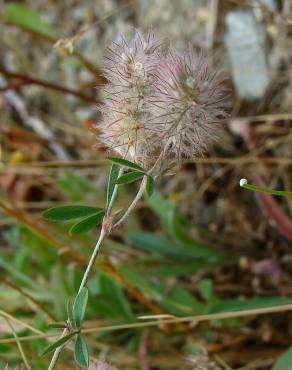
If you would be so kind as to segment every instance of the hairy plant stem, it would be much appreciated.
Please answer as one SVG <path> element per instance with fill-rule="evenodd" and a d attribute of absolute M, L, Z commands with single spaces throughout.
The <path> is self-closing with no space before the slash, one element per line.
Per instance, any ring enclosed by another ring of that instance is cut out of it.
<path fill-rule="evenodd" d="M 64 346 L 65 345 L 58 347 L 55 351 L 52 358 L 48 368 L 48 370 L 50 370 L 54 369 L 55 366 L 58 359 L 60 353 Z M 68 332 L 68 328 L 64 329 L 61 336 L 59 337 L 61 338 L 65 336 Z"/>
<path fill-rule="evenodd" d="M 80 292 L 85 286 L 89 277 L 90 272 L 94 264 L 100 248 L 101 244 L 104 239 L 106 235 L 104 228 L 102 228 L 97 242 L 94 249 L 84 274 L 79 288 L 78 293 L 79 294 Z"/>
<path fill-rule="evenodd" d="M 165 152 L 163 151 L 158 158 L 153 166 L 143 178 L 139 189 L 134 199 L 122 217 L 114 225 L 107 230 L 103 226 L 102 228 L 99 237 L 84 274 L 79 288 L 78 293 L 84 288 L 86 284 L 93 266 L 97 257 L 101 245 L 106 235 L 110 233 L 112 229 L 118 226 L 123 223 L 134 209 L 141 198 L 142 197 L 146 187 L 147 176 L 153 173 L 161 161 Z M 66 343 L 56 349 L 49 365 L 48 370 L 53 370 L 55 366 L 58 359 L 60 353 L 66 344 Z M 118 185 L 115 185 L 111 199 L 107 209 L 106 215 L 104 219 L 110 217 L 114 201 L 117 195 Z M 65 328 L 60 338 L 64 336 L 68 333 L 69 329 Z M 119 172 L 119 177 L 124 172 L 122 167 Z M 68 328 L 70 324 L 67 319 Z"/>
<path fill-rule="evenodd" d="M 78 290 L 79 294 L 83 287 L 84 288 L 86 284 L 89 277 L 90 272 L 94 264 L 100 248 L 101 244 L 104 239 L 106 235 L 104 228 L 102 228 L 97 242 L 86 269 L 83 276 L 81 283 Z M 55 366 L 58 359 L 59 355 L 63 348 L 64 348 L 65 344 L 60 346 L 55 350 L 55 351 L 50 364 L 48 368 L 48 370 L 53 370 Z M 68 328 L 65 328 L 60 338 L 64 337 L 68 332 Z M 67 322 L 69 324 L 68 319 Z"/>
<path fill-rule="evenodd" d="M 99 237 L 92 254 L 89 261 L 78 290 L 78 293 L 84 288 L 86 284 L 93 266 L 97 257 L 101 245 L 106 235 L 106 231 L 105 230 L 103 226 L 100 232 Z M 59 356 L 66 343 L 65 344 L 56 348 L 48 368 L 48 370 L 53 370 L 57 362 Z M 116 197 L 118 188 L 118 185 L 115 185 L 111 199 L 109 204 L 107 210 L 106 216 L 109 217 L 110 216 L 114 201 Z M 65 328 L 62 333 L 63 334 L 59 337 L 62 338 L 68 333 L 69 329 Z M 119 172 L 120 177 L 123 172 L 123 168 L 121 168 Z M 67 319 L 68 328 L 70 324 L 70 323 Z"/>

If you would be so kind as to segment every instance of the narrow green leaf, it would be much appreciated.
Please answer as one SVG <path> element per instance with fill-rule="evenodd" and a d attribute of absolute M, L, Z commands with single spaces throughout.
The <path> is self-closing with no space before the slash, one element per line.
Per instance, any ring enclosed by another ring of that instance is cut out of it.
<path fill-rule="evenodd" d="M 242 299 L 229 299 L 212 304 L 208 309 L 206 313 L 217 313 L 235 311 L 255 309 L 266 307 L 270 307 L 284 305 L 292 303 L 292 296 L 288 297 L 257 297 Z"/>
<path fill-rule="evenodd" d="M 113 157 L 108 157 L 108 159 L 114 163 L 119 164 L 117 165 L 123 166 L 140 171 L 145 172 L 145 170 L 140 166 L 135 163 L 129 161 L 124 159 Z"/>
<path fill-rule="evenodd" d="M 110 205 L 113 195 L 116 182 L 119 176 L 120 170 L 120 166 L 114 163 L 113 163 L 111 167 L 111 170 L 109 175 L 107 191 L 107 203 L 106 207 L 108 208 Z"/>
<path fill-rule="evenodd" d="M 214 288 L 212 280 L 208 279 L 203 279 L 198 282 L 198 289 L 201 295 L 205 301 L 209 304 L 213 304 L 217 302 L 218 300 L 218 299 L 214 291 Z"/>
<path fill-rule="evenodd" d="M 291 347 L 281 355 L 276 361 L 272 368 L 272 370 L 292 370 L 292 347 Z"/>
<path fill-rule="evenodd" d="M 100 274 L 99 280 L 99 284 L 101 299 L 104 300 L 106 307 L 107 305 L 106 313 L 106 317 L 120 318 L 122 317 L 127 320 L 133 318 L 133 313 L 132 313 L 130 304 L 121 286 L 113 279 L 111 277 L 104 274 Z M 98 306 L 100 303 L 99 299 Z"/>
<path fill-rule="evenodd" d="M 69 232 L 71 234 L 77 234 L 84 233 L 90 230 L 94 227 L 98 225 L 102 220 L 104 216 L 104 211 L 102 211 L 98 213 L 90 216 L 77 223 L 72 226 Z"/>
<path fill-rule="evenodd" d="M 69 341 L 72 337 L 76 335 L 77 332 L 72 332 L 67 335 L 59 339 L 55 342 L 48 346 L 42 351 L 41 350 L 40 356 L 42 356 L 52 351 Z"/>
<path fill-rule="evenodd" d="M 246 189 L 257 192 L 271 194 L 271 195 L 280 196 L 292 197 L 292 192 L 287 191 L 283 191 L 271 189 L 254 185 L 248 184 L 246 179 L 241 179 L 240 184 L 240 186 Z"/>
<path fill-rule="evenodd" d="M 188 315 L 202 312 L 203 308 L 203 305 L 185 289 L 182 287 L 177 286 L 168 293 L 169 287 L 165 286 L 167 285 L 156 283 L 151 282 L 147 275 L 126 266 L 119 265 L 117 270 L 121 273 L 128 283 L 140 290 L 146 296 L 160 303 L 164 307 L 171 313 L 181 315 Z"/>
<path fill-rule="evenodd" d="M 146 185 L 146 192 L 149 197 L 153 194 L 154 188 L 154 180 L 152 176 L 147 176 Z"/>
<path fill-rule="evenodd" d="M 197 249 L 188 247 L 183 244 L 177 241 L 157 235 L 153 233 L 147 232 L 131 232 L 127 235 L 127 239 L 130 244 L 139 249 L 150 252 L 162 254 L 163 255 L 172 256 L 176 258 L 188 260 L 192 259 L 196 260 L 200 257 L 204 257 L 204 254 L 199 253 Z"/>
<path fill-rule="evenodd" d="M 3 18 L 6 22 L 10 23 L 23 28 L 27 30 L 41 34 L 51 39 L 52 41 L 57 40 L 58 36 L 56 32 L 53 27 L 52 27 L 47 23 L 41 19 L 40 15 L 32 8 L 25 4 L 18 2 L 12 3 L 6 5 L 4 9 Z"/>
<path fill-rule="evenodd" d="M 80 327 L 82 323 L 84 316 L 88 298 L 88 289 L 86 288 L 82 288 L 82 290 L 80 291 L 75 299 L 73 306 L 73 319 L 76 323 L 77 327 Z"/>
<path fill-rule="evenodd" d="M 134 181 L 138 179 L 139 179 L 144 176 L 144 173 L 136 171 L 134 171 L 125 174 L 119 177 L 116 182 L 118 184 L 126 184 Z"/>
<path fill-rule="evenodd" d="M 89 365 L 89 359 L 87 347 L 86 343 L 84 339 L 81 335 L 78 335 L 75 344 L 74 355 L 76 363 L 80 366 L 83 367 L 88 367 Z"/>
<path fill-rule="evenodd" d="M 166 293 L 167 290 L 165 286 L 161 285 L 162 286 L 156 285 L 156 289 L 160 290 L 163 295 L 163 299 L 161 303 L 164 308 L 170 313 L 182 316 L 186 315 L 199 314 L 203 312 L 204 306 L 200 301 L 196 298 L 185 288 L 180 286 L 176 286 Z"/>
<path fill-rule="evenodd" d="M 159 258 L 159 267 L 147 267 L 147 271 L 152 275 L 162 278 L 179 277 L 188 276 L 195 273 L 200 270 L 209 269 L 214 266 L 218 267 L 219 266 L 223 266 L 226 264 L 209 261 L 193 261 L 193 259 L 190 259 L 191 262 L 181 261 L 177 264 L 169 263 L 170 262 L 164 264 L 160 263 L 161 261 L 161 255 Z"/>
<path fill-rule="evenodd" d="M 64 206 L 54 207 L 49 209 L 43 213 L 44 220 L 45 219 L 51 221 L 68 221 L 68 220 L 80 218 L 92 215 L 102 211 L 102 209 L 97 207 L 81 205 L 67 205 L 69 206 Z"/>

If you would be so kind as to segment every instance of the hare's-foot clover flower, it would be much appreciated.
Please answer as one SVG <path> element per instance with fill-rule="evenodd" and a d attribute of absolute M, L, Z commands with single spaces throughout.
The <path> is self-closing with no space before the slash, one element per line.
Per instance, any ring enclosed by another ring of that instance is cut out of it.
<path fill-rule="evenodd" d="M 226 94 L 221 73 L 211 68 L 205 56 L 197 56 L 190 50 L 183 54 L 173 50 L 163 50 L 161 41 L 155 39 L 152 33 L 143 36 L 136 30 L 133 40 L 128 43 L 122 38 L 120 42 L 113 43 L 109 50 L 104 68 L 108 82 L 103 88 L 103 103 L 100 107 L 102 118 L 97 125 L 100 133 L 100 141 L 109 148 L 117 152 L 122 158 L 109 158 L 113 163 L 109 178 L 106 197 L 107 203 L 105 208 L 71 205 L 56 207 L 46 212 L 47 219 L 63 221 L 78 219 L 77 223 L 71 228 L 71 232 L 80 233 L 101 224 L 101 231 L 83 276 L 72 308 L 68 305 L 70 313 L 60 338 L 45 349 L 43 353 L 56 349 L 48 369 L 53 370 L 63 346 L 75 336 L 75 358 L 78 365 L 88 366 L 89 360 L 86 344 L 82 336 L 81 329 L 88 297 L 87 282 L 103 241 L 112 229 L 123 223 L 134 209 L 145 191 L 150 197 L 152 193 L 155 177 L 160 174 L 168 159 L 179 160 L 184 157 L 192 157 L 203 151 L 210 140 L 217 136 L 217 125 L 226 118 Z M 114 223 L 116 214 L 112 208 L 120 185 L 142 178 L 137 194 L 120 219 Z M 119 167 L 131 168 L 133 170 L 122 175 L 124 169 Z"/>
<path fill-rule="evenodd" d="M 104 102 L 100 107 L 103 117 L 98 126 L 101 133 L 100 139 L 108 148 L 113 149 L 124 158 L 137 163 L 147 168 L 155 158 L 162 156 L 179 160 L 185 157 L 193 157 L 204 152 L 209 143 L 218 137 L 218 127 L 226 119 L 227 95 L 222 72 L 211 67 L 206 56 L 196 54 L 189 48 L 184 54 L 172 49 L 161 51 L 162 42 L 155 39 L 151 32 L 145 36 L 136 31 L 133 40 L 128 43 L 122 38 L 120 42 L 114 43 L 109 49 L 105 65 L 105 75 L 108 81 L 103 90 L 104 96 Z"/>
<path fill-rule="evenodd" d="M 181 54 L 174 50 L 170 51 L 167 56 L 162 62 L 158 72 L 157 79 L 155 83 L 155 90 L 151 96 L 147 99 L 147 107 L 152 113 L 152 121 L 163 133 L 164 146 L 167 146 L 168 152 L 173 154 L 177 160 L 183 157 L 188 157 L 192 158 L 205 151 L 209 143 L 218 137 L 218 129 L 227 116 L 226 112 L 227 104 L 227 93 L 223 83 L 224 81 L 224 76 L 222 72 L 211 67 L 206 56 L 202 54 L 197 55 L 190 49 L 186 52 Z"/>
<path fill-rule="evenodd" d="M 155 129 L 149 121 L 150 112 L 145 109 L 145 97 L 150 95 L 152 92 L 158 66 L 160 59 L 160 46 L 161 42 L 155 40 L 154 35 L 151 33 L 144 37 L 137 30 L 132 41 L 128 44 L 123 38 L 119 43 L 114 43 L 109 49 L 105 65 L 105 75 L 108 81 L 107 85 L 103 88 L 104 98 L 104 104 L 100 107 L 103 117 L 102 121 L 97 125 L 101 133 L 101 141 L 108 147 L 113 149 L 123 157 L 147 167 L 150 159 L 154 156 L 158 149 L 159 141 L 155 146 L 152 138 L 155 133 Z"/>

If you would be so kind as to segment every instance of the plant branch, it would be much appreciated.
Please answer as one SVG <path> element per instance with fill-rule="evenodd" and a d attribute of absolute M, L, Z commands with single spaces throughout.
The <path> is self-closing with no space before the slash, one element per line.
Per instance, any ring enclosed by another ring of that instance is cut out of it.
<path fill-rule="evenodd" d="M 111 225 L 105 226 L 107 219 L 111 219 L 111 214 L 113 203 L 116 197 L 119 184 L 115 185 L 112 196 L 110 202 L 108 206 L 107 212 L 103 220 L 103 225 L 99 237 L 85 271 L 79 288 L 78 293 L 84 288 L 86 284 L 90 274 L 91 270 L 94 265 L 96 259 L 102 243 L 106 235 L 110 233 L 112 229 L 122 224 L 127 218 L 137 205 L 143 194 L 145 190 L 148 175 L 153 173 L 161 161 L 167 149 L 168 144 L 164 151 L 160 155 L 153 166 L 148 173 L 144 175 L 142 182 L 136 196 L 120 220 L 111 227 Z M 65 345 L 58 347 L 55 351 L 49 366 L 48 370 L 53 370 L 58 359 L 60 353 Z M 68 330 L 69 329 L 65 328 L 60 338 L 67 334 Z M 122 167 L 119 172 L 119 176 L 124 172 Z"/>
<path fill-rule="evenodd" d="M 39 32 L 36 30 L 34 30 L 29 27 L 12 22 L 8 22 L 6 23 L 11 24 L 30 34 L 35 37 L 39 38 L 47 42 L 55 44 L 58 40 L 58 38 L 44 33 Z M 99 67 L 86 58 L 76 49 L 72 52 L 72 55 L 78 59 L 88 70 L 89 71 L 96 77 L 101 75 L 101 71 Z"/>
<path fill-rule="evenodd" d="M 13 326 L 10 321 L 6 318 L 5 319 L 5 320 L 10 328 L 12 332 L 16 342 L 22 359 L 27 370 L 31 370 L 31 366 L 29 364 L 26 356 L 21 343 L 17 334 Z"/>
<path fill-rule="evenodd" d="M 105 217 L 110 217 L 111 210 L 113 205 L 113 203 L 116 197 L 118 188 L 118 187 L 117 183 L 114 187 L 113 193 L 108 208 L 107 213 L 103 220 L 103 225 L 101 229 L 99 237 L 85 271 L 81 282 L 79 288 L 78 293 L 84 288 L 86 284 L 90 274 L 91 270 L 94 265 L 96 259 L 101 245 L 106 235 L 106 232 L 104 227 L 104 223 Z M 65 345 L 65 344 L 55 349 L 54 353 L 48 368 L 48 370 L 53 370 L 57 362 L 60 353 Z M 68 332 L 68 328 L 65 328 L 62 333 L 62 334 L 60 338 L 64 337 Z M 123 171 L 122 167 L 119 172 L 120 176 Z M 67 319 L 68 324 L 69 323 L 69 319 Z"/>
<path fill-rule="evenodd" d="M 14 322 L 19 325 L 20 325 L 25 328 L 31 330 L 31 331 L 40 335 L 43 335 L 43 333 L 39 330 L 24 322 L 16 318 L 4 311 L 0 309 L 0 316 L 1 316 L 9 320 Z"/>
<path fill-rule="evenodd" d="M 148 173 L 144 175 L 143 179 L 137 194 L 136 195 L 136 196 L 124 214 L 119 221 L 116 222 L 113 226 L 113 228 L 115 228 L 124 222 L 136 206 L 138 202 L 141 198 L 142 197 L 146 187 L 147 177 L 149 175 L 153 174 L 159 165 L 163 158 L 168 148 L 169 144 L 170 143 L 167 143 L 164 149 L 160 154 L 156 161 L 152 167 L 148 172 Z"/>
<path fill-rule="evenodd" d="M 78 292 L 79 293 L 86 284 L 89 277 L 89 275 L 94 264 L 100 248 L 101 244 L 104 239 L 106 234 L 105 233 L 104 228 L 102 228 L 97 242 L 95 246 L 94 250 L 89 261 L 86 269 L 81 282 Z M 55 351 L 52 358 L 48 368 L 48 370 L 53 370 L 55 366 L 58 359 L 59 355 L 63 348 L 64 348 L 65 344 L 63 345 L 58 347 Z M 59 337 L 61 338 L 65 336 L 68 332 L 68 328 L 65 328 L 62 333 L 63 334 Z"/>
<path fill-rule="evenodd" d="M 94 264 L 99 251 L 101 245 L 106 235 L 104 228 L 102 228 L 97 242 L 86 269 L 81 282 L 78 292 L 79 293 L 85 286 L 89 277 L 89 275 Z"/>
<path fill-rule="evenodd" d="M 81 100 L 93 103 L 98 103 L 97 99 L 88 95 L 82 93 L 77 90 L 72 89 L 55 83 L 40 79 L 35 78 L 23 73 L 19 73 L 7 70 L 0 65 L 0 73 L 9 78 L 16 78 L 20 80 L 12 84 L 8 84 L 7 86 L 0 88 L 0 93 L 7 92 L 5 91 L 16 89 L 26 85 L 36 85 L 41 86 L 48 89 L 54 90 L 59 92 L 73 95 L 81 99 Z"/>
<path fill-rule="evenodd" d="M 269 314 L 292 311 L 292 303 L 259 308 L 233 311 L 219 313 L 200 315 L 179 317 L 159 318 L 159 314 L 155 320 L 155 316 L 149 316 L 149 319 L 154 319 L 149 321 L 128 323 L 116 325 L 94 327 L 82 329 L 83 334 L 95 333 L 108 331 L 108 332 L 134 328 L 139 328 L 152 327 L 156 326 L 161 328 L 163 325 L 181 323 L 194 322 L 198 323 L 213 320 L 236 318 Z M 57 335 L 49 333 L 47 334 L 18 337 L 20 341 L 34 340 L 42 338 L 49 338 Z M 10 343 L 16 340 L 13 338 L 0 339 L 0 344 Z M 142 318 L 147 319 L 147 316 Z"/>
<path fill-rule="evenodd" d="M 59 357 L 60 353 L 64 347 L 66 343 L 57 348 L 54 352 L 53 356 L 49 365 L 48 370 L 53 370 Z M 62 334 L 59 339 L 60 339 L 66 335 L 67 335 L 69 329 L 65 328 L 62 333 Z"/>

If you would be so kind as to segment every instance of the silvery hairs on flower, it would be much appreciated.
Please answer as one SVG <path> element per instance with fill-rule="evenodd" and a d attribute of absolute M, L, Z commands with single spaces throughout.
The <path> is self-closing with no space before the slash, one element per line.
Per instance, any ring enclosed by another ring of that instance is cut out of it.
<path fill-rule="evenodd" d="M 179 53 L 174 48 L 163 49 L 161 40 L 156 39 L 151 31 L 144 36 L 136 30 L 133 38 L 128 44 L 122 36 L 121 41 L 115 42 L 108 49 L 108 54 L 105 59 L 104 71 L 108 82 L 103 88 L 104 100 L 100 108 L 102 115 L 102 119 L 97 125 L 100 132 L 100 139 L 108 148 L 112 149 L 124 158 L 148 168 L 155 158 L 162 154 L 166 158 L 174 159 L 178 161 L 186 157 L 194 157 L 204 152 L 210 142 L 218 136 L 218 126 L 226 119 L 227 95 L 222 72 L 211 67 L 206 56 L 202 54 L 197 55 L 190 47 L 183 53 Z"/>
<path fill-rule="evenodd" d="M 225 77 L 221 70 L 212 68 L 208 60 L 207 56 L 202 53 L 196 54 L 190 46 L 183 54 L 171 49 L 158 70 L 157 79 L 155 83 L 155 90 L 152 95 L 147 98 L 147 108 L 152 112 L 152 122 L 163 131 L 163 144 L 169 155 L 174 155 L 175 159 L 179 160 L 186 157 L 193 158 L 203 153 L 212 141 L 217 140 L 221 125 L 227 119 L 228 97 L 227 90 L 224 84 Z"/>
<path fill-rule="evenodd" d="M 103 88 L 104 102 L 100 107 L 102 115 L 102 120 L 96 125 L 101 132 L 100 139 L 109 149 L 112 149 L 124 158 L 140 164 L 146 168 L 148 167 L 149 163 L 159 151 L 160 141 L 154 146 L 155 127 L 148 123 L 150 114 L 145 108 L 145 97 L 151 94 L 153 89 L 153 84 L 156 78 L 157 67 L 161 58 L 161 40 L 156 40 L 152 32 L 144 36 L 136 30 L 133 38 L 128 44 L 122 36 L 121 41 L 112 43 L 105 58 L 104 72 L 108 82 Z"/>

